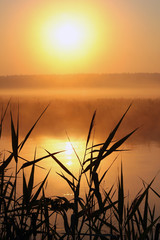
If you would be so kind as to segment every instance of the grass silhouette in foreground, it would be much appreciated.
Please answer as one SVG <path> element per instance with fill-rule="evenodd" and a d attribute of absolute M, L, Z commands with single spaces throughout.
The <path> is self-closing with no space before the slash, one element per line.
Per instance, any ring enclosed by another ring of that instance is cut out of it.
<path fill-rule="evenodd" d="M 113 186 L 108 189 L 104 189 L 102 183 L 106 175 L 117 158 L 115 158 L 110 166 L 106 169 L 100 178 L 98 172 L 101 162 L 111 154 L 116 151 L 122 151 L 118 148 L 138 129 L 134 130 L 119 140 L 114 140 L 115 135 L 124 118 L 131 106 L 130 105 L 118 123 L 108 136 L 105 142 L 94 145 L 93 141 L 91 141 L 91 136 L 94 126 L 96 112 L 94 112 L 91 122 L 87 138 L 83 160 L 80 159 L 73 146 L 72 146 L 80 165 L 80 174 L 76 176 L 59 160 L 57 156 L 60 152 L 51 153 L 46 149 L 46 155 L 37 159 L 35 150 L 35 156 L 33 161 L 29 161 L 20 156 L 20 152 L 25 145 L 38 122 L 49 106 L 47 106 L 27 133 L 23 140 L 19 143 L 19 111 L 18 109 L 16 128 L 13 120 L 12 111 L 10 111 L 12 144 L 12 150 L 7 157 L 1 152 L 0 179 L 0 239 L 59 239 L 74 239 L 72 240 L 85 239 L 93 240 L 100 239 L 134 239 L 158 239 L 160 224 L 157 224 L 159 217 L 155 218 L 155 205 L 152 209 L 149 204 L 149 191 L 152 191 L 159 197 L 158 193 L 152 188 L 152 184 L 155 178 L 148 184 L 143 181 L 143 189 L 139 192 L 131 203 L 126 198 L 124 193 L 123 168 L 121 163 L 121 172 L 118 178 L 118 187 Z M 45 186 L 50 170 L 44 179 L 36 187 L 34 183 L 35 175 L 35 168 L 39 166 L 40 161 L 50 157 L 62 168 L 63 173 L 57 174 L 64 179 L 69 186 L 73 194 L 73 199 L 70 200 L 62 196 L 51 198 L 46 197 L 45 190 Z M 17 193 L 17 181 L 21 173 L 22 177 L 23 187 L 23 192 L 20 197 Z M 10 103 L 9 101 L 4 111 L 2 110 L 0 126 L 0 137 L 2 133 L 4 119 Z M 81 183 L 83 178 L 86 181 L 87 189 L 83 197 L 81 191 Z M 14 161 L 15 163 L 15 174 L 9 174 L 9 164 Z M 30 166 L 31 168 L 30 176 L 27 182 L 24 170 Z M 63 230 L 59 231 L 58 226 L 58 218 L 63 222 Z M 19 159 L 23 160 L 25 163 L 19 166 Z"/>

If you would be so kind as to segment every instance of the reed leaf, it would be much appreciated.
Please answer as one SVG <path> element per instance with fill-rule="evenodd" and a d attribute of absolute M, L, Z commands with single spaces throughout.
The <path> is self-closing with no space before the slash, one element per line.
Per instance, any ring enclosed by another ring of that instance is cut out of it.
<path fill-rule="evenodd" d="M 43 194 L 43 198 L 44 212 L 45 225 L 47 229 L 47 235 L 49 239 L 50 233 L 49 228 L 50 230 L 49 217 L 49 211 L 47 202 L 45 196 L 44 189 L 42 190 Z"/>
<path fill-rule="evenodd" d="M 108 227 L 111 228 L 113 228 L 111 229 L 118 233 L 119 232 L 117 228 L 112 224 L 107 222 L 108 221 L 105 221 L 100 218 L 98 218 L 98 220 Z"/>
<path fill-rule="evenodd" d="M 153 227 L 159 219 L 160 217 L 160 216 L 156 218 L 145 230 L 140 236 L 138 239 L 138 240 L 142 240 L 146 239 L 147 236 L 149 232 Z"/>
<path fill-rule="evenodd" d="M 90 147 L 89 146 L 86 150 L 94 149 L 96 147 L 103 146 L 105 144 L 103 143 L 98 143 L 100 144 L 95 144 Z"/>
<path fill-rule="evenodd" d="M 83 167 L 80 159 L 71 141 L 66 131 L 67 137 L 68 139 L 75 154 L 79 162 L 81 167 Z"/>
<path fill-rule="evenodd" d="M 4 114 L 3 112 L 3 108 L 2 110 L 0 124 L 0 139 L 2 135 L 2 127 L 5 116 L 11 100 L 10 98 L 5 109 Z"/>
<path fill-rule="evenodd" d="M 145 230 L 147 227 L 148 213 L 148 198 L 149 192 L 147 192 L 145 198 L 144 212 L 143 217 L 143 224 Z"/>
<path fill-rule="evenodd" d="M 133 206 L 131 206 L 130 212 L 127 218 L 126 224 L 131 218 L 132 218 L 134 214 L 137 210 L 141 203 L 148 191 L 153 182 L 154 182 L 155 178 L 153 178 L 153 179 L 141 195 L 137 200 Z"/>
<path fill-rule="evenodd" d="M 86 150 L 88 145 L 90 138 L 91 134 L 94 124 L 95 117 L 96 115 L 96 111 L 95 111 L 92 118 L 89 130 L 87 139 L 86 144 Z"/>
<path fill-rule="evenodd" d="M 13 176 L 12 177 L 12 173 L 9 177 L 9 179 L 7 181 L 5 188 L 3 192 L 3 195 L 6 196 L 7 192 L 7 191 L 9 188 L 9 186 L 13 187 L 13 183 L 11 181 L 12 178 L 16 178 Z M 6 175 L 5 178 L 7 177 Z"/>
<path fill-rule="evenodd" d="M 137 128 L 131 132 L 121 139 L 114 144 L 106 153 L 105 155 L 104 153 L 104 157 L 105 157 L 109 155 L 120 147 L 131 135 L 139 129 L 140 128 Z"/>
<path fill-rule="evenodd" d="M 14 158 L 16 163 L 18 162 L 18 134 L 17 136 L 18 132 L 18 128 L 17 131 L 17 134 L 15 130 L 15 129 L 12 116 L 12 114 L 10 111 L 11 119 L 11 128 L 12 142 L 12 146 Z M 18 119 L 17 121 L 17 127 L 18 127 Z"/>
<path fill-rule="evenodd" d="M 8 198 L 8 202 L 7 202 L 5 211 L 8 212 L 9 210 L 10 205 L 13 200 L 14 202 L 13 196 L 16 184 L 16 179 L 15 179 L 12 187 L 11 188 L 10 194 Z"/>
<path fill-rule="evenodd" d="M 62 164 L 54 155 L 49 152 L 50 151 L 45 150 L 50 156 L 51 157 L 52 157 L 55 162 L 56 160 L 56 162 L 62 169 L 76 180 L 78 181 L 76 177 Z"/>
<path fill-rule="evenodd" d="M 118 180 L 118 186 L 119 184 L 118 189 L 118 211 L 119 219 L 119 223 L 122 227 L 123 220 L 123 216 L 124 202 L 124 193 L 123 180 L 123 176 L 122 161 L 121 164 L 121 179 Z"/>
<path fill-rule="evenodd" d="M 102 214 L 105 212 L 110 209 L 118 203 L 118 200 L 115 201 L 105 207 L 102 208 L 94 211 L 91 213 L 89 217 L 92 218 L 96 217 L 96 218 L 100 217 L 98 216 Z M 88 219 L 87 217 L 86 222 Z"/>
<path fill-rule="evenodd" d="M 33 197 L 31 201 L 32 204 L 36 201 L 44 185 L 51 170 L 50 169 L 45 178 L 39 187 L 37 191 Z"/>
<path fill-rule="evenodd" d="M 22 165 L 19 171 L 20 171 L 20 170 L 33 165 L 34 164 L 45 159 L 53 156 L 60 153 L 65 152 L 63 151 L 57 151 L 59 152 L 51 153 L 50 154 L 37 159 L 31 160 L 33 161 L 28 161 Z"/>
<path fill-rule="evenodd" d="M 65 212 L 63 210 L 62 215 L 64 222 L 64 227 L 67 235 L 69 236 L 71 232 L 70 229 L 67 216 Z"/>
<path fill-rule="evenodd" d="M 160 198 L 160 194 L 156 191 L 150 186 L 150 188 L 157 197 L 158 195 L 158 198 Z M 144 183 L 148 185 L 150 185 L 148 183 L 141 178 L 140 178 L 142 181 Z M 157 176 L 157 175 L 156 174 L 156 176 Z"/>
<path fill-rule="evenodd" d="M 114 185 L 114 183 L 109 190 L 107 193 L 103 188 L 104 195 L 103 206 L 105 206 L 106 202 L 109 201 L 110 203 L 110 201 L 109 197 L 113 189 Z"/>
<path fill-rule="evenodd" d="M 110 165 L 107 169 L 102 176 L 100 180 L 100 184 L 101 183 L 107 173 L 112 166 L 115 161 L 117 160 L 118 156 L 116 156 Z"/>
<path fill-rule="evenodd" d="M 104 144 L 100 150 L 98 158 L 102 158 L 101 157 L 106 149 L 107 149 L 109 145 L 112 141 L 112 140 L 114 137 L 119 127 L 125 116 L 129 110 L 132 104 L 130 104 L 126 111 L 123 115 L 118 123 L 111 133 L 109 135 L 107 139 Z"/>
<path fill-rule="evenodd" d="M 3 162 L 0 167 L 0 173 L 2 173 L 4 171 L 11 161 L 14 155 L 12 154 L 14 153 L 11 153 L 8 158 L 4 161 Z"/>
<path fill-rule="evenodd" d="M 93 171 L 97 171 L 98 168 L 101 161 L 113 152 L 117 150 L 117 148 L 119 148 L 133 133 L 139 129 L 137 128 L 131 132 L 124 137 L 118 141 L 108 150 L 106 152 L 103 156 L 98 155 L 98 156 L 95 161 L 90 164 L 84 169 L 83 173 L 87 172 L 89 170 L 93 167 L 94 167 Z"/>
<path fill-rule="evenodd" d="M 30 200 L 32 192 L 33 188 L 34 180 L 34 176 L 35 164 L 33 164 L 32 167 L 29 180 L 28 185 L 28 197 Z"/>
<path fill-rule="evenodd" d="M 98 156 L 96 161 L 95 162 L 94 171 L 97 171 L 99 165 L 101 161 L 102 160 L 113 152 L 117 150 L 117 148 L 118 148 L 131 136 L 134 132 L 138 130 L 138 128 L 137 128 L 131 132 L 124 137 L 118 141 L 108 150 L 107 151 L 104 155 L 100 157 L 100 155 Z"/>
<path fill-rule="evenodd" d="M 99 208 L 103 208 L 102 199 L 99 189 L 99 185 L 98 174 L 97 173 L 93 171 L 92 174 L 92 178 L 94 182 L 95 187 L 94 192 L 97 199 L 98 200 Z"/>
<path fill-rule="evenodd" d="M 129 222 L 131 221 L 131 229 L 132 229 L 131 233 L 132 239 L 136 239 L 135 234 L 135 230 L 134 221 L 132 217 L 131 220 Z"/>
<path fill-rule="evenodd" d="M 29 201 L 28 190 L 26 180 L 24 173 L 24 170 L 23 173 L 23 199 L 25 204 L 28 205 Z"/>
<path fill-rule="evenodd" d="M 73 183 L 67 178 L 62 174 L 56 173 L 65 180 L 66 180 L 66 181 L 69 185 L 73 192 L 75 191 L 75 187 L 74 183 Z"/>
<path fill-rule="evenodd" d="M 40 119 L 41 119 L 42 116 L 48 108 L 50 104 L 47 105 L 47 106 L 40 115 L 34 124 L 31 128 L 26 135 L 24 139 L 20 144 L 19 147 L 20 147 L 19 151 L 21 151 L 25 143 L 29 137 L 35 127 Z"/>
<path fill-rule="evenodd" d="M 149 205 L 148 208 L 151 221 L 152 223 L 154 221 L 155 213 L 155 206 L 154 204 L 152 211 Z"/>

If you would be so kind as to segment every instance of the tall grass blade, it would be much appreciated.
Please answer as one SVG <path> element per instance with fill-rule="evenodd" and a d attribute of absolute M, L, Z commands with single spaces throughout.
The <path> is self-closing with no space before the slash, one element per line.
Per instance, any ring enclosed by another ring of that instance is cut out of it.
<path fill-rule="evenodd" d="M 136 231 L 137 235 L 138 233 L 140 237 L 141 233 L 141 226 L 139 221 L 137 217 L 137 212 L 135 212 L 134 215 L 134 220 L 136 224 L 137 228 Z"/>
<path fill-rule="evenodd" d="M 11 178 L 15 178 L 16 177 L 12 176 L 12 173 L 9 177 L 9 179 L 8 179 L 4 190 L 3 191 L 3 195 L 6 196 L 7 195 L 7 191 L 9 188 L 10 185 L 12 188 L 13 184 L 11 181 Z M 6 174 L 5 177 L 7 177 Z"/>
<path fill-rule="evenodd" d="M 113 184 L 107 193 L 103 188 L 104 196 L 105 197 L 103 201 L 103 205 L 105 206 L 106 202 L 110 202 L 110 198 L 109 197 L 113 189 L 114 185 L 115 184 Z"/>
<path fill-rule="evenodd" d="M 160 198 L 160 194 L 151 187 L 149 188 L 154 192 L 152 193 L 156 193 L 154 194 Z M 148 185 L 150 185 L 146 182 L 141 178 L 140 178 L 143 182 L 144 183 Z"/>
<path fill-rule="evenodd" d="M 118 205 L 119 221 L 119 222 L 122 227 L 123 217 L 124 201 L 124 195 L 123 180 L 123 176 L 122 161 L 121 163 L 121 181 L 119 178 L 118 185 L 119 185 L 118 190 Z"/>
<path fill-rule="evenodd" d="M 15 179 L 12 187 L 10 193 L 6 207 L 5 211 L 8 212 L 9 210 L 10 205 L 13 200 L 14 202 L 13 197 L 13 196 L 16 184 L 16 179 Z"/>
<path fill-rule="evenodd" d="M 92 149 L 96 147 L 103 146 L 105 144 L 103 143 L 98 143 L 100 144 L 95 144 L 90 147 L 87 147 L 86 151 L 87 150 L 88 150 Z"/>
<path fill-rule="evenodd" d="M 12 146 L 14 158 L 16 163 L 18 162 L 18 137 L 16 133 L 13 121 L 12 114 L 10 111 L 11 119 L 11 128 L 12 142 Z M 18 134 L 18 130 L 17 128 L 17 132 Z M 17 125 L 18 127 L 18 122 Z"/>
<path fill-rule="evenodd" d="M 49 222 L 49 211 L 47 202 L 45 197 L 44 188 L 43 190 L 43 194 L 44 208 L 44 213 L 45 225 L 47 229 L 46 228 L 47 232 L 47 236 L 49 240 L 50 235 L 49 226 L 50 225 Z"/>
<path fill-rule="evenodd" d="M 139 218 L 139 225 L 142 226 L 144 232 L 145 230 L 145 228 L 143 218 L 139 208 L 138 206 L 137 210 L 137 214 Z"/>
<path fill-rule="evenodd" d="M 109 155 L 113 152 L 117 150 L 117 148 L 119 148 L 132 134 L 136 131 L 137 131 L 138 128 L 137 128 L 131 132 L 127 135 L 118 141 L 108 150 L 107 151 L 102 157 L 101 155 L 101 159 L 99 156 L 95 162 L 94 171 L 95 171 L 97 170 L 100 163 L 102 159 L 103 159 Z"/>
<path fill-rule="evenodd" d="M 118 233 L 119 232 L 117 228 L 111 223 L 107 223 L 109 222 L 103 220 L 100 218 L 98 218 L 98 220 L 108 227 L 111 228 L 113 228 L 111 229 Z"/>
<path fill-rule="evenodd" d="M 0 137 L 1 139 L 2 131 L 2 127 L 5 116 L 11 100 L 10 98 L 5 109 L 4 113 L 3 114 L 3 110 L 2 108 L 2 112 L 0 124 Z"/>
<path fill-rule="evenodd" d="M 71 176 L 76 180 L 78 179 L 64 166 L 54 155 L 49 152 L 50 151 L 45 150 L 53 159 L 54 160 L 55 160 L 60 167 L 67 173 Z"/>
<path fill-rule="evenodd" d="M 24 158 L 19 155 L 18 154 L 18 158 L 26 162 L 30 162 L 30 161 Z M 35 166 L 44 170 L 45 170 L 47 169 L 43 167 L 35 164 Z M 20 168 L 17 173 L 18 174 L 21 169 L 22 168 Z"/>
<path fill-rule="evenodd" d="M 118 203 L 118 200 L 117 200 L 113 202 L 108 205 L 107 206 L 97 210 L 93 211 L 90 215 L 91 218 L 96 217 L 98 218 L 100 214 L 102 214 L 113 207 L 114 206 Z M 85 219 L 88 220 L 88 219 L 89 218 Z"/>
<path fill-rule="evenodd" d="M 131 132 L 127 135 L 118 141 L 108 150 L 106 151 L 105 149 L 106 153 L 103 156 L 99 154 L 96 160 L 90 164 L 84 169 L 83 173 L 87 172 L 89 170 L 93 167 L 94 167 L 93 171 L 97 171 L 98 168 L 100 163 L 102 160 L 113 152 L 117 150 L 117 148 L 119 148 L 133 133 L 139 129 L 137 128 Z"/>
<path fill-rule="evenodd" d="M 20 171 L 20 170 L 33 165 L 34 164 L 35 164 L 40 161 L 55 155 L 61 153 L 65 151 L 59 151 L 51 154 L 50 152 L 50 154 L 37 159 L 30 161 L 28 161 L 22 165 L 19 171 Z"/>
<path fill-rule="evenodd" d="M 111 133 L 109 135 L 107 139 L 104 144 L 100 150 L 99 157 L 103 155 L 104 152 L 108 147 L 115 135 L 119 127 L 125 116 L 129 110 L 132 104 L 130 104 L 126 111 L 123 115 L 118 123 Z"/>
<path fill-rule="evenodd" d="M 95 117 L 96 113 L 96 111 L 95 111 L 92 118 L 89 130 L 87 139 L 86 144 L 86 148 L 87 148 L 90 138 L 91 134 L 94 124 Z"/>
<path fill-rule="evenodd" d="M 34 176 L 35 164 L 33 163 L 31 172 L 28 184 L 28 194 L 29 200 L 31 197 L 32 192 L 34 181 Z"/>
<path fill-rule="evenodd" d="M 99 189 L 99 185 L 98 174 L 97 173 L 93 171 L 92 174 L 92 178 L 94 182 L 95 188 L 94 192 L 97 199 L 98 200 L 99 208 L 103 208 L 102 199 Z"/>
<path fill-rule="evenodd" d="M 67 178 L 62 174 L 56 173 L 63 178 L 65 181 L 66 179 L 66 181 L 69 185 L 73 192 L 75 191 L 75 187 L 74 183 L 73 183 Z"/>
<path fill-rule="evenodd" d="M 134 221 L 132 217 L 131 220 L 131 226 L 132 232 L 131 230 L 132 238 L 132 239 L 136 239 L 135 234 L 135 230 Z M 130 222 L 130 221 L 129 220 L 129 222 Z"/>
<path fill-rule="evenodd" d="M 19 146 L 20 146 L 19 152 L 20 151 L 21 151 L 25 143 L 29 137 L 35 127 L 40 119 L 41 119 L 42 116 L 48 108 L 50 104 L 48 104 L 46 108 L 44 110 L 40 115 L 34 124 L 26 135 L 24 139 L 20 144 Z"/>
<path fill-rule="evenodd" d="M 149 192 L 146 193 L 145 201 L 144 210 L 143 221 L 144 229 L 148 228 L 147 227 L 148 213 L 148 198 Z"/>
<path fill-rule="evenodd" d="M 153 178 L 153 179 L 148 186 L 137 200 L 133 206 L 131 206 L 130 212 L 127 219 L 126 223 L 132 218 L 134 214 L 137 210 L 139 206 L 144 198 L 153 182 L 154 182 L 155 178 Z"/>
<path fill-rule="evenodd" d="M 67 133 L 66 131 L 66 134 L 69 141 L 74 152 L 79 162 L 81 167 L 83 167 L 80 159 L 71 141 Z"/>
<path fill-rule="evenodd" d="M 154 220 L 155 214 L 155 206 L 154 204 L 152 212 L 150 206 L 149 207 L 149 211 L 151 222 L 155 221 Z"/>
<path fill-rule="evenodd" d="M 6 168 L 11 161 L 13 157 L 13 153 L 11 153 L 8 158 L 4 161 L 3 162 L 0 167 L 0 173 L 2 173 Z"/>
<path fill-rule="evenodd" d="M 153 227 L 159 219 L 160 217 L 160 216 L 156 218 L 145 230 L 140 236 L 138 240 L 142 240 L 146 239 L 147 236 L 149 232 Z"/>
<path fill-rule="evenodd" d="M 24 173 L 24 170 L 23 173 L 23 197 L 24 203 L 28 206 L 29 201 L 28 190 L 26 180 Z"/>
<path fill-rule="evenodd" d="M 107 169 L 102 176 L 100 180 L 100 184 L 101 183 L 107 173 L 112 166 L 115 161 L 117 160 L 118 156 L 116 156 L 110 165 Z"/>
<path fill-rule="evenodd" d="M 39 187 L 37 191 L 33 197 L 31 201 L 32 203 L 37 200 L 38 197 L 44 185 L 51 170 L 50 169 L 45 178 Z"/>
<path fill-rule="evenodd" d="M 159 223 L 156 225 L 155 234 L 154 240 L 158 240 L 160 235 L 160 223 Z"/>
<path fill-rule="evenodd" d="M 118 149 L 131 135 L 139 129 L 140 128 L 137 128 L 131 132 L 121 139 L 114 144 L 107 152 L 104 156 L 104 157 L 110 154 L 114 151 Z"/>

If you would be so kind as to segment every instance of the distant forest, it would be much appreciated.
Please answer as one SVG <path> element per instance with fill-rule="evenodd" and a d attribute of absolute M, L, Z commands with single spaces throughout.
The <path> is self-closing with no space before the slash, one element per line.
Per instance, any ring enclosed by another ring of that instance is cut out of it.
<path fill-rule="evenodd" d="M 160 86 L 160 73 L 137 73 L 133 74 L 129 73 L 123 74 L 78 74 L 56 75 L 26 75 L 4 76 L 0 76 L 0 89 L 29 88 L 37 89 L 46 88 L 103 88 L 140 88 L 149 87 L 156 88 Z"/>

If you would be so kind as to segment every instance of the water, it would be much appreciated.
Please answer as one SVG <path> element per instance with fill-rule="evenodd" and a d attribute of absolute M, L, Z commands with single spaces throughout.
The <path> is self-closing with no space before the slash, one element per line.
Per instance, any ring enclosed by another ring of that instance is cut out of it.
<path fill-rule="evenodd" d="M 99 98 L 95 99 L 78 98 L 56 98 L 52 96 L 29 95 L 24 97 L 13 97 L 11 101 L 11 109 L 13 112 L 14 121 L 16 121 L 18 100 L 19 101 L 20 117 L 20 139 L 22 140 L 27 132 L 32 126 L 47 104 L 51 102 L 47 111 L 37 125 L 21 153 L 22 156 L 29 160 L 33 160 L 36 147 L 37 158 L 46 155 L 45 149 L 52 153 L 57 151 L 66 150 L 65 152 L 57 155 L 57 157 L 76 177 L 79 173 L 80 166 L 76 157 L 70 145 L 67 135 L 68 134 L 75 149 L 80 158 L 83 159 L 84 149 L 90 123 L 94 110 L 97 109 L 94 143 L 104 142 L 106 138 L 127 108 L 133 99 L 126 98 L 114 99 Z M 107 175 L 103 183 L 104 188 L 110 187 L 113 183 L 117 184 L 117 178 L 120 171 L 121 161 L 123 165 L 125 189 L 125 194 L 131 201 L 134 197 L 143 186 L 142 179 L 148 183 L 150 182 L 160 169 L 159 159 L 160 153 L 160 99 L 135 99 L 133 105 L 125 118 L 123 123 L 118 132 L 116 139 L 124 136 L 137 127 L 141 127 L 121 148 L 128 151 L 120 152 L 116 161 Z M 67 184 L 56 172 L 61 172 L 61 169 L 53 159 L 48 158 L 37 164 L 46 169 L 36 168 L 36 177 L 35 184 L 43 180 L 50 168 L 51 170 L 48 179 L 46 193 L 49 197 L 58 195 L 65 196 L 72 198 L 72 193 Z M 8 111 L 7 113 L 3 128 L 1 143 L 1 149 L 11 150 L 10 121 L 10 116 Z M 109 167 L 117 153 L 103 161 L 100 167 L 100 174 L 103 174 L 104 170 Z M 160 205 L 158 197 L 151 193 L 150 198 L 152 206 L 155 202 L 157 206 L 157 212 Z M 159 184 L 160 180 L 160 175 L 158 174 L 152 187 L 160 194 Z M 85 180 L 81 186 L 82 194 L 86 191 Z M 4 96 L 1 100 L 4 106 L 8 98 Z M 22 186 L 22 182 L 20 177 L 19 184 L 19 192 L 21 192 Z M 31 168 L 27 168 L 25 172 L 27 179 Z M 23 163 L 20 159 L 19 166 Z"/>

